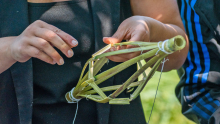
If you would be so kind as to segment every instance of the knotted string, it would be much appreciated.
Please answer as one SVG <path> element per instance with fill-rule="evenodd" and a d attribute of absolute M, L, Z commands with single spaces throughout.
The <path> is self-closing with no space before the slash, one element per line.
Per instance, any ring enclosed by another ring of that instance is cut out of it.
<path fill-rule="evenodd" d="M 166 41 L 167 42 L 169 41 L 167 40 L 163 41 L 164 42 L 160 41 L 159 41 L 157 45 L 158 45 L 159 50 L 157 51 L 155 55 L 157 55 L 159 51 L 161 51 L 167 54 L 170 54 L 174 52 L 169 52 L 164 49 Z M 162 46 L 161 44 L 162 47 L 160 47 L 160 43 L 162 42 Z"/>
<path fill-rule="evenodd" d="M 69 93 L 69 98 L 72 100 L 67 102 L 70 103 L 76 103 L 77 104 L 76 109 L 75 116 L 74 117 L 73 124 L 75 123 L 76 115 L 77 117 L 78 107 L 78 102 L 82 99 L 78 99 L 73 96 L 73 92 L 75 88 L 75 86 Z"/>
<path fill-rule="evenodd" d="M 73 92 L 75 88 L 75 86 L 69 93 L 69 97 L 71 100 L 70 102 L 69 100 L 66 102 L 71 103 L 77 103 L 82 99 L 77 99 L 73 96 Z"/>

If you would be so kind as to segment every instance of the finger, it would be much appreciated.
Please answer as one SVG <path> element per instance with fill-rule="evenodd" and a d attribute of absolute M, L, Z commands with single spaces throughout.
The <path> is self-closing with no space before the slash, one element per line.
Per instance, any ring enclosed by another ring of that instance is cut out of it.
<path fill-rule="evenodd" d="M 40 42 L 39 41 L 40 45 L 39 47 L 43 47 L 44 49 L 44 50 L 48 47 L 50 47 L 50 51 L 52 46 L 48 44 L 51 44 L 57 48 L 62 52 L 68 57 L 72 57 L 74 53 L 73 52 L 71 48 L 55 33 L 52 31 L 45 28 L 41 28 L 38 32 L 35 33 L 37 37 L 41 38 L 37 40 L 41 41 Z M 44 39 L 46 40 L 41 40 Z M 48 42 L 45 42 L 46 41 Z"/>
<path fill-rule="evenodd" d="M 148 41 L 149 37 L 147 32 L 145 31 L 136 31 L 134 32 L 133 32 L 130 39 L 128 40 L 131 41 Z"/>
<path fill-rule="evenodd" d="M 125 35 L 124 31 L 120 31 L 120 29 L 118 29 L 112 37 L 103 37 L 103 42 L 105 42 L 107 44 L 112 44 L 119 43 L 124 39 Z"/>
<path fill-rule="evenodd" d="M 103 37 L 103 42 L 107 44 L 113 44 L 121 42 L 121 40 L 113 37 Z"/>
<path fill-rule="evenodd" d="M 108 56 L 107 58 L 112 61 L 117 62 L 124 62 L 128 60 L 128 59 L 115 55 L 113 56 Z"/>
<path fill-rule="evenodd" d="M 78 45 L 78 41 L 73 37 L 65 32 L 54 26 L 46 23 L 47 22 L 39 21 L 39 24 L 41 28 L 45 28 L 50 30 L 54 32 L 65 42 L 69 45 L 70 45 L 71 49 L 73 47 L 76 47 Z"/>
<path fill-rule="evenodd" d="M 64 60 L 63 59 L 60 55 L 50 44 L 50 43 L 43 39 L 42 38 L 34 37 L 35 38 L 31 38 L 33 39 L 29 42 L 31 46 L 33 46 L 37 48 L 46 54 L 50 57 L 57 63 L 59 64 L 57 65 L 62 65 L 64 64 Z"/>
<path fill-rule="evenodd" d="M 39 59 L 50 64 L 55 64 L 56 62 L 49 56 L 35 47 L 31 46 L 28 46 L 25 50 L 26 54 L 32 57 L 38 58 Z"/>
<path fill-rule="evenodd" d="M 123 58 L 127 60 L 129 60 L 141 54 L 141 52 L 131 52 L 133 53 L 130 53 L 120 54 L 116 56 L 119 57 Z"/>

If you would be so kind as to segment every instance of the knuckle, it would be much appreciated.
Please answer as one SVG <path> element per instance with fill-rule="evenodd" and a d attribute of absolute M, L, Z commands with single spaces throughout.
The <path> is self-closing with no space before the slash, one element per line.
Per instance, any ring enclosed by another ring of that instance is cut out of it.
<path fill-rule="evenodd" d="M 19 38 L 20 42 L 20 45 L 24 45 L 28 43 L 29 39 L 28 41 L 28 36 L 24 35 Z"/>
<path fill-rule="evenodd" d="M 57 34 L 62 33 L 60 32 L 62 31 L 54 26 L 50 26 L 55 29 L 53 31 Z"/>
<path fill-rule="evenodd" d="M 34 54 L 34 57 L 36 57 L 40 55 L 41 51 L 39 50 L 35 50 L 33 54 Z"/>
<path fill-rule="evenodd" d="M 73 38 L 69 35 L 65 33 L 63 33 L 64 40 L 65 39 L 68 41 L 72 41 Z"/>
<path fill-rule="evenodd" d="M 21 53 L 19 54 L 23 55 L 25 54 L 25 47 L 24 49 L 23 45 L 19 45 L 21 46 L 17 46 L 17 53 Z"/>
<path fill-rule="evenodd" d="M 29 25 L 26 29 L 25 35 L 26 35 L 35 31 L 36 27 L 33 25 Z"/>
<path fill-rule="evenodd" d="M 53 40 L 56 39 L 57 35 L 53 32 L 52 31 L 48 31 L 46 34 L 46 36 L 47 36 L 49 40 Z"/>
<path fill-rule="evenodd" d="M 44 22 L 40 20 L 36 20 L 33 24 L 40 25 Z"/>
<path fill-rule="evenodd" d="M 57 53 L 59 52 L 55 51 L 50 55 L 51 57 L 52 58 L 56 60 L 58 60 L 62 57 Z"/>
<path fill-rule="evenodd" d="M 43 40 L 40 41 L 40 46 L 44 48 L 49 46 L 49 43 L 47 41 Z"/>
<path fill-rule="evenodd" d="M 60 49 L 62 51 L 68 51 L 70 48 L 65 44 L 61 46 Z"/>

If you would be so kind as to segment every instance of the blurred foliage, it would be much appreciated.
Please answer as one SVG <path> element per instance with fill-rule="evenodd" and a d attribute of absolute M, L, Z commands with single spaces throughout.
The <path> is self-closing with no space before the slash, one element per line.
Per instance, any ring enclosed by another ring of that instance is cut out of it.
<path fill-rule="evenodd" d="M 176 97 L 174 91 L 175 91 L 175 87 L 178 83 L 179 82 L 179 78 L 176 71 L 172 71 L 168 72 L 163 72 L 161 76 L 160 84 L 157 93 L 156 99 L 153 110 L 150 120 L 150 124 L 195 124 L 182 115 L 181 110 L 181 106 Z M 145 115 L 146 121 L 148 122 L 152 107 L 155 96 L 156 91 L 159 80 L 160 75 L 161 73 L 160 72 L 156 72 L 152 78 L 145 87 L 141 94 L 142 103 Z"/>

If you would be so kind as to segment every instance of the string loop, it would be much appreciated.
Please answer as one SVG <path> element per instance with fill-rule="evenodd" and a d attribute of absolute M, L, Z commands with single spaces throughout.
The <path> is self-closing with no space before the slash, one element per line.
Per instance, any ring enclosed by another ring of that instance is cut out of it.
<path fill-rule="evenodd" d="M 66 102 L 71 103 L 77 103 L 82 99 L 77 99 L 73 96 L 73 92 L 75 88 L 75 86 L 69 93 L 69 97 L 71 100 L 70 102 L 69 100 Z"/>
<path fill-rule="evenodd" d="M 164 42 L 160 41 L 159 41 L 157 45 L 158 45 L 159 50 L 157 51 L 155 55 L 157 55 L 159 51 L 161 51 L 167 54 L 170 54 L 174 52 L 171 52 L 167 51 L 163 48 L 165 47 L 165 43 L 169 41 L 167 40 L 163 41 Z M 162 46 L 161 44 L 162 47 L 160 47 L 160 43 L 162 42 Z"/>

